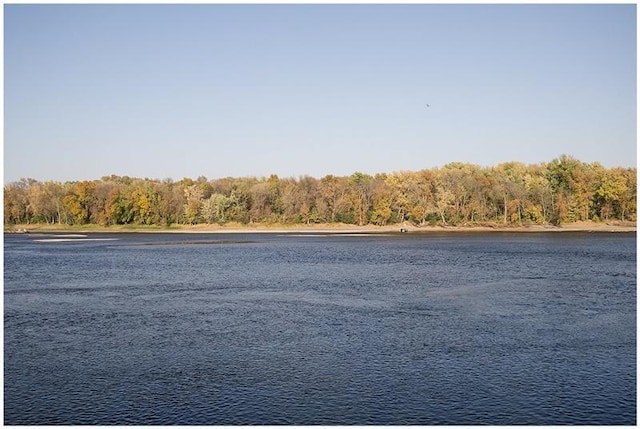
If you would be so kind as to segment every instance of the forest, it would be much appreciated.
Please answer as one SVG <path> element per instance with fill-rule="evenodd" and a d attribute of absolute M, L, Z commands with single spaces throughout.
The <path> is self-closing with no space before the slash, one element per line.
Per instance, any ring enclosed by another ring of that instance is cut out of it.
<path fill-rule="evenodd" d="M 416 225 L 549 224 L 557 225 L 579 221 L 636 221 L 636 168 L 606 168 L 598 163 L 585 163 L 563 154 L 550 162 L 531 165 L 515 162 L 504 163 L 491 167 L 455 162 L 437 168 L 370 175 L 358 172 L 347 177 L 327 175 L 319 179 L 306 176 L 295 178 L 266 177 L 222 178 L 209 180 L 205 177 L 175 181 L 112 176 L 90 181 L 61 182 L 24 179 L 4 185 L 4 225 L 41 223 L 75 225 L 83 224 L 120 225 L 224 224 L 228 223 L 295 224 L 336 223 L 364 225 L 412 224 Z"/>

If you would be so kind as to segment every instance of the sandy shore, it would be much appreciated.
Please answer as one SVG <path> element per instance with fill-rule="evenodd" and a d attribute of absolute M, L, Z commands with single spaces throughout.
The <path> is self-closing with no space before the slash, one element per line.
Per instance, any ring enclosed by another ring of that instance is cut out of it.
<path fill-rule="evenodd" d="M 509 225 L 455 226 L 432 226 L 396 225 L 378 226 L 372 225 L 360 226 L 344 224 L 286 225 L 279 225 L 275 226 L 258 224 L 244 225 L 237 224 L 225 225 L 175 225 L 168 228 L 136 226 L 119 226 L 105 227 L 94 225 L 87 225 L 77 226 L 40 224 L 36 225 L 17 225 L 5 228 L 5 233 L 19 232 L 40 233 L 116 233 L 120 232 L 171 233 L 310 233 L 337 234 L 352 233 L 357 234 L 372 233 L 398 233 L 402 232 L 413 233 L 472 232 L 520 232 L 524 233 L 539 232 L 637 232 L 636 223 L 577 222 L 560 226 L 542 225 L 513 226 Z"/>

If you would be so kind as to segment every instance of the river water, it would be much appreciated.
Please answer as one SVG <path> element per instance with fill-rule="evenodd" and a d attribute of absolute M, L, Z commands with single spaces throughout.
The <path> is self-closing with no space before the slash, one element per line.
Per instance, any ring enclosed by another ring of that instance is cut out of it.
<path fill-rule="evenodd" d="M 4 235 L 4 416 L 6 424 L 181 424 L 185 425 L 274 424 L 410 424 L 429 425 L 452 424 L 602 424 L 628 425 L 636 423 L 636 235 L 623 233 L 411 234 L 380 235 L 248 234 L 176 234 Z"/>

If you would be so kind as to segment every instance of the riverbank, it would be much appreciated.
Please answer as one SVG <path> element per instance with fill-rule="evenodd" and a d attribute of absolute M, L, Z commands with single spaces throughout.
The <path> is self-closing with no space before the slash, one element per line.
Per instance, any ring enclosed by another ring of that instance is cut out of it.
<path fill-rule="evenodd" d="M 5 226 L 4 233 L 131 233 L 135 232 L 154 233 L 372 233 L 389 233 L 396 232 L 419 233 L 448 232 L 592 232 L 637 232 L 636 222 L 580 222 L 564 224 L 560 226 L 546 225 L 514 225 L 492 224 L 452 226 L 435 226 L 391 225 L 383 226 L 369 225 L 361 226 L 345 224 L 282 225 L 250 224 L 225 224 L 173 225 L 169 227 L 133 225 L 102 226 L 98 225 L 72 225 L 30 224 Z"/>

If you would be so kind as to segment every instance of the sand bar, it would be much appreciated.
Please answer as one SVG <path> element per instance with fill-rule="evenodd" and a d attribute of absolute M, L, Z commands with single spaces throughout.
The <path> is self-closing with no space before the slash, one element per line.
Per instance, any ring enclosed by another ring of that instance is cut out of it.
<path fill-rule="evenodd" d="M 361 226 L 344 224 L 288 225 L 279 225 L 275 226 L 260 224 L 242 225 L 238 224 L 226 225 L 209 224 L 193 225 L 174 225 L 168 228 L 136 226 L 111 226 L 85 225 L 77 226 L 40 224 L 36 225 L 20 225 L 5 227 L 5 233 L 24 232 L 39 234 L 52 233 L 73 233 L 77 234 L 96 233 L 133 233 L 137 232 L 150 233 L 264 233 L 291 234 L 365 234 L 398 233 L 402 230 L 409 234 L 414 233 L 498 232 L 528 233 L 535 232 L 637 232 L 637 224 L 630 222 L 576 222 L 559 226 L 547 225 L 526 225 L 520 226 L 496 224 L 492 225 L 434 226 L 417 226 L 409 224 L 380 226 L 372 225 Z M 66 238 L 59 235 L 57 238 Z"/>

